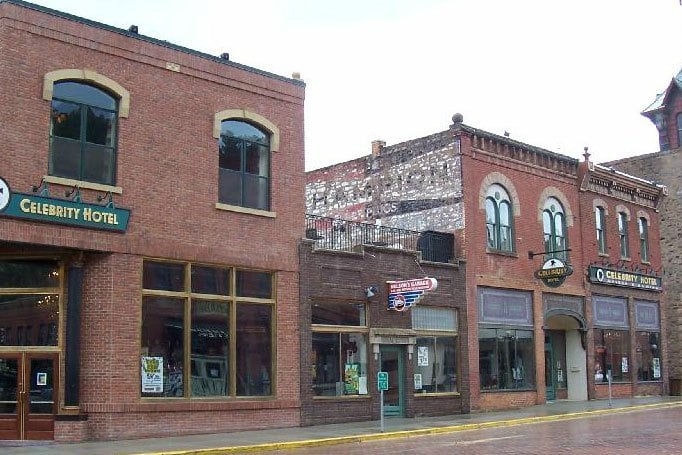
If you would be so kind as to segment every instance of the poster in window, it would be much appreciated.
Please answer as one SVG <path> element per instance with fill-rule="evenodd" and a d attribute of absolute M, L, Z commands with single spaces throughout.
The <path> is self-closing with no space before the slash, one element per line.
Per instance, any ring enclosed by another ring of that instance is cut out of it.
<path fill-rule="evenodd" d="M 661 375 L 660 366 L 660 358 L 653 358 L 652 360 L 653 374 L 654 379 L 660 379 Z"/>
<path fill-rule="evenodd" d="M 428 351 L 428 346 L 419 346 L 418 349 L 418 356 L 417 365 L 420 367 L 425 367 L 429 366 Z"/>
<path fill-rule="evenodd" d="M 420 374 L 414 374 L 414 389 L 417 390 L 421 390 L 422 388 L 422 375 Z"/>
<path fill-rule="evenodd" d="M 344 391 L 346 395 L 353 394 L 358 394 L 359 390 L 359 363 L 346 363 L 344 371 Z"/>
<path fill-rule="evenodd" d="M 47 384 L 47 373 L 45 372 L 38 372 L 36 375 L 36 385 L 39 386 L 46 386 Z"/>
<path fill-rule="evenodd" d="M 367 376 L 361 376 L 360 375 L 358 385 L 359 383 L 359 394 L 362 395 L 366 395 L 368 394 L 367 383 Z"/>
<path fill-rule="evenodd" d="M 626 357 L 622 357 L 622 365 L 621 365 L 623 374 L 624 373 L 628 373 L 629 370 L 628 365 L 628 358 Z"/>
<path fill-rule="evenodd" d="M 163 357 L 157 357 L 141 356 L 141 379 L 142 393 L 163 393 Z"/>

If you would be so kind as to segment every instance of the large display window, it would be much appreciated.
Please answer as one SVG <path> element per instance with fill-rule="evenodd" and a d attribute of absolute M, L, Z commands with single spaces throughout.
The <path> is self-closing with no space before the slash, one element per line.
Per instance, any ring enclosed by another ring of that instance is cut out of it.
<path fill-rule="evenodd" d="M 481 390 L 506 390 L 533 389 L 535 385 L 535 368 L 533 330 L 521 330 L 510 328 L 479 328 L 479 365 L 481 385 Z"/>
<path fill-rule="evenodd" d="M 312 320 L 312 348 L 311 352 L 312 374 L 312 388 L 315 396 L 355 396 L 368 394 L 368 365 L 366 309 L 365 304 L 341 302 L 315 302 L 312 306 L 311 316 Z"/>
<path fill-rule="evenodd" d="M 423 394 L 432 393 L 453 393 L 458 391 L 457 384 L 456 342 L 457 338 L 457 313 L 455 309 L 424 306 L 417 306 L 412 309 L 412 327 L 417 332 L 416 347 L 416 353 L 413 357 L 414 367 L 414 392 Z"/>
<path fill-rule="evenodd" d="M 273 377 L 273 354 L 274 274 L 262 271 L 244 270 L 200 264 L 178 263 L 145 260 L 143 270 L 141 354 L 141 396 L 147 398 L 212 398 L 244 396 L 270 396 L 274 394 Z"/>

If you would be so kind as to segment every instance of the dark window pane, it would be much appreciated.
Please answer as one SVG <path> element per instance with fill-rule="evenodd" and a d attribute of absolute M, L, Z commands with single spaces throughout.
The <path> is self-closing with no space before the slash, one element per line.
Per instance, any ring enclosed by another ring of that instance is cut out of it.
<path fill-rule="evenodd" d="M 366 326 L 365 311 L 365 304 L 354 304 L 335 302 L 318 302 L 313 304 L 312 309 L 312 324 L 319 324 L 355 326 Z"/>
<path fill-rule="evenodd" d="M 18 365 L 18 361 L 14 359 L 0 359 L 0 414 L 13 414 L 17 412 L 17 387 L 19 378 Z"/>
<path fill-rule="evenodd" d="M 53 98 L 58 98 L 107 109 L 112 110 L 116 110 L 116 99 L 104 91 L 93 86 L 71 81 L 59 82 L 54 84 L 53 93 Z"/>
<path fill-rule="evenodd" d="M 92 107 L 87 107 L 86 138 L 86 142 L 102 145 L 110 146 L 114 146 L 115 126 L 115 121 L 116 117 L 115 113 Z"/>
<path fill-rule="evenodd" d="M 599 329 L 595 329 L 595 383 L 608 383 L 607 373 L 610 369 L 613 382 L 625 382 L 630 381 L 630 369 L 629 350 L 630 342 L 629 332 L 621 330 Z"/>
<path fill-rule="evenodd" d="M 637 369 L 637 377 L 638 381 L 660 381 L 662 377 L 661 374 L 661 351 L 660 334 L 656 332 L 636 332 L 636 339 Z"/>
<path fill-rule="evenodd" d="M 229 271 L 226 269 L 204 266 L 199 266 L 193 265 L 191 271 L 191 282 L 192 292 L 196 293 L 222 295 L 229 295 Z"/>
<path fill-rule="evenodd" d="M 181 264 L 148 261 L 144 261 L 143 272 L 143 287 L 146 289 L 172 291 L 185 291 L 185 265 Z"/>
<path fill-rule="evenodd" d="M 227 303 L 205 300 L 193 300 L 192 304 L 191 339 L 191 386 L 192 396 L 227 396 L 229 392 L 228 372 L 229 364 L 229 339 L 228 335 L 229 319 L 229 308 Z"/>
<path fill-rule="evenodd" d="M 261 305 L 239 304 L 237 308 L 237 337 L 236 341 L 237 357 L 237 396 L 265 396 L 273 394 L 271 381 L 272 357 L 271 320 L 272 307 L 268 305 Z"/>
<path fill-rule="evenodd" d="M 51 140 L 51 149 L 50 174 L 59 177 L 80 179 L 80 169 L 81 147 L 80 143 L 70 139 L 65 139 L 54 137 Z"/>
<path fill-rule="evenodd" d="M 109 184 L 113 183 L 114 149 L 97 145 L 87 144 L 83 156 L 83 172 L 82 179 L 84 180 L 98 183 Z"/>
<path fill-rule="evenodd" d="M 162 376 L 162 391 L 158 393 L 141 392 L 143 397 L 180 397 L 184 396 L 183 377 L 183 366 L 184 356 L 183 352 L 184 328 L 184 310 L 185 300 L 174 298 L 143 296 L 142 313 L 141 356 L 146 357 L 152 357 L 161 358 L 163 363 Z"/>
<path fill-rule="evenodd" d="M 234 205 L 242 205 L 242 192 L 241 188 L 242 184 L 242 174 L 232 171 L 224 169 L 219 169 L 219 202 Z"/>
<path fill-rule="evenodd" d="M 221 136 L 227 136 L 247 140 L 265 145 L 269 145 L 269 135 L 252 125 L 248 123 L 236 120 L 224 120 L 221 125 Z"/>
<path fill-rule="evenodd" d="M 485 390 L 510 389 L 530 389 L 534 388 L 535 370 L 534 355 L 533 332 L 529 330 L 499 329 L 479 329 L 479 371 L 481 388 Z"/>
<path fill-rule="evenodd" d="M 51 287 L 56 287 L 60 285 L 59 274 L 59 267 L 57 261 L 25 260 L 4 260 L 0 262 L 0 288 L 28 288 Z"/>
<path fill-rule="evenodd" d="M 219 167 L 222 169 L 227 169 L 241 172 L 242 153 L 243 141 L 227 136 L 221 136 L 219 143 Z"/>
<path fill-rule="evenodd" d="M 244 297 L 267 298 L 272 298 L 272 274 L 267 272 L 237 270 L 236 274 L 237 296 Z"/>
<path fill-rule="evenodd" d="M 269 210 L 268 203 L 269 199 L 268 190 L 269 181 L 265 178 L 246 174 L 244 176 L 244 199 L 243 206 L 263 210 Z"/>
<path fill-rule="evenodd" d="M 313 382 L 313 390 L 315 395 L 320 396 L 333 396 L 340 395 L 337 385 L 340 381 L 341 374 L 340 369 L 340 335 L 337 333 L 316 333 L 314 332 L 312 336 L 312 348 L 314 365 Z"/>
<path fill-rule="evenodd" d="M 81 116 L 81 108 L 79 105 L 56 100 L 52 102 L 52 134 L 53 136 L 80 140 Z"/>
<path fill-rule="evenodd" d="M 0 295 L 0 320 L 4 327 L 5 336 L 4 345 L 18 346 L 57 345 L 56 329 L 59 319 L 59 296 L 53 294 L 39 295 L 35 294 L 25 295 Z M 54 326 L 55 330 L 54 336 L 49 336 L 45 339 L 40 339 L 38 330 L 33 329 L 41 325 L 49 327 Z M 14 338 L 10 335 L 13 331 L 17 334 Z"/>
<path fill-rule="evenodd" d="M 31 373 L 30 376 L 29 409 L 31 413 L 50 414 L 54 414 L 54 368 L 52 359 L 31 359 L 30 364 Z"/>

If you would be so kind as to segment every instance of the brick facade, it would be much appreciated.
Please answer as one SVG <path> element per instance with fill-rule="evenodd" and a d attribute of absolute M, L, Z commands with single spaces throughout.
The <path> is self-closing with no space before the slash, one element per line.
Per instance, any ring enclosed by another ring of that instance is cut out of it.
<path fill-rule="evenodd" d="M 8 121 L 0 132 L 3 149 L 0 160 L 0 175 L 14 191 L 28 193 L 48 175 L 50 102 L 44 98 L 45 75 L 59 70 L 80 69 L 94 81 L 110 79 L 130 93 L 129 111 L 118 119 L 116 185 L 102 191 L 86 182 L 77 182 L 83 202 L 97 205 L 110 189 L 115 205 L 132 210 L 127 232 L 117 233 L 0 217 L 0 252 L 14 256 L 56 257 L 64 266 L 83 264 L 80 366 L 80 406 L 76 409 L 63 407 L 63 389 L 57 395 L 60 404 L 56 414 L 79 414 L 82 420 L 56 419 L 55 440 L 110 439 L 231 431 L 244 429 L 295 426 L 300 422 L 299 367 L 289 359 L 298 359 L 298 269 L 297 246 L 304 229 L 303 83 L 140 35 L 22 2 L 0 1 L 0 103 Z M 154 258 L 275 272 L 276 301 L 272 332 L 276 339 L 273 375 L 276 379 L 274 397 L 206 400 L 178 399 L 140 399 L 140 351 L 142 258 Z M 270 211 L 264 216 L 256 211 L 223 210 L 218 207 L 218 149 L 213 132 L 216 113 L 231 109 L 266 120 L 278 129 L 279 144 L 270 155 Z M 73 187 L 59 179 L 48 185 L 50 195 L 58 199 Z M 63 385 L 65 332 L 60 326 L 60 369 Z M 64 287 L 63 302 L 69 298 Z"/>

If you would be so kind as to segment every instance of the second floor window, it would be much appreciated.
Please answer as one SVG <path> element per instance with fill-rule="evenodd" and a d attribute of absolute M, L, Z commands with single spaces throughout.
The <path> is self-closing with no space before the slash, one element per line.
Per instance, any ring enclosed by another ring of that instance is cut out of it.
<path fill-rule="evenodd" d="M 232 205 L 262 210 L 270 210 L 270 136 L 252 124 L 236 120 L 224 120 L 221 124 L 219 143 L 219 202 Z"/>
<path fill-rule="evenodd" d="M 618 212 L 618 227 L 620 243 L 620 252 L 622 258 L 629 258 L 628 233 L 627 218 L 627 214 L 623 212 Z"/>
<path fill-rule="evenodd" d="M 117 99 L 97 87 L 74 81 L 55 82 L 53 90 L 50 136 L 50 151 L 49 174 L 53 176 L 111 185 L 115 184 L 116 152 L 116 125 L 118 105 Z"/>
<path fill-rule="evenodd" d="M 648 222 L 646 218 L 640 217 L 638 221 L 639 234 L 640 242 L 640 251 L 641 261 L 645 262 L 649 262 L 649 252 L 648 229 Z"/>
<path fill-rule="evenodd" d="M 548 198 L 544 205 L 543 214 L 543 225 L 545 253 L 550 257 L 557 257 L 563 259 L 567 258 L 567 241 L 564 210 L 562 206 L 558 200 L 554 198 Z"/>
<path fill-rule="evenodd" d="M 503 187 L 499 185 L 492 185 L 488 190 L 485 204 L 486 214 L 487 238 L 487 247 L 492 250 L 505 251 L 513 252 L 512 219 L 512 209 L 509 196 Z"/>
<path fill-rule="evenodd" d="M 606 243 L 605 220 L 605 211 L 603 207 L 595 207 L 595 215 L 596 231 L 598 251 L 601 254 L 606 254 Z"/>

